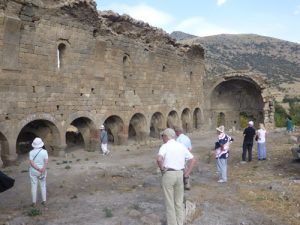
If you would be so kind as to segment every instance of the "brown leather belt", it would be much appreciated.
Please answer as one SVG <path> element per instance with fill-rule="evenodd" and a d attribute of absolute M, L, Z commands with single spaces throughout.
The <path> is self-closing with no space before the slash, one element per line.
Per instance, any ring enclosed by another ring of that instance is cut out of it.
<path fill-rule="evenodd" d="M 183 171 L 183 169 L 179 170 L 171 169 L 173 168 L 168 168 L 167 171 Z"/>

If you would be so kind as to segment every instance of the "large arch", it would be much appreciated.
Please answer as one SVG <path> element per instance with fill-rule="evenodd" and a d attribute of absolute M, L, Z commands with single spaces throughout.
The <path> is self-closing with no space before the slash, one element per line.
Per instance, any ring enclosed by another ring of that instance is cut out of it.
<path fill-rule="evenodd" d="M 147 126 L 147 122 L 145 117 L 144 115 L 140 113 L 137 113 L 133 115 L 130 121 L 128 131 L 128 139 L 130 140 L 141 141 L 145 140 L 148 134 Z"/>
<path fill-rule="evenodd" d="M 173 110 L 168 114 L 167 121 L 167 127 L 170 128 L 180 127 L 181 124 L 180 123 L 179 117 L 176 111 L 174 110 Z"/>
<path fill-rule="evenodd" d="M 152 115 L 150 125 L 150 136 L 154 138 L 158 138 L 160 137 L 160 133 L 165 127 L 165 121 L 162 113 L 158 112 L 156 112 Z"/>
<path fill-rule="evenodd" d="M 97 141 L 98 133 L 95 125 L 92 120 L 86 117 L 80 117 L 73 120 L 67 129 L 66 134 L 66 142 L 68 149 L 73 146 L 82 147 L 87 151 L 95 151 L 97 147 Z"/>
<path fill-rule="evenodd" d="M 38 119 L 30 122 L 25 125 L 21 130 L 18 135 L 16 143 L 16 152 L 18 155 L 22 155 L 27 153 L 32 149 L 31 144 L 34 138 L 38 137 L 42 138 L 44 143 L 45 143 L 45 147 L 49 153 L 50 154 L 56 154 L 56 151 L 59 150 L 59 146 L 61 145 L 60 140 L 60 133 L 58 129 L 54 123 L 50 121 L 43 119 Z"/>
<path fill-rule="evenodd" d="M 183 130 L 187 133 L 192 132 L 193 127 L 192 122 L 191 116 L 191 112 L 189 108 L 185 108 L 182 112 L 181 117 L 181 121 Z"/>
<path fill-rule="evenodd" d="M 109 142 L 118 145 L 120 145 L 126 142 L 127 137 L 126 139 L 124 132 L 124 123 L 122 119 L 119 116 L 115 115 L 111 115 L 113 116 L 109 116 L 104 122 L 104 125 L 108 133 Z"/>
<path fill-rule="evenodd" d="M 241 112 L 248 114 L 249 118 L 257 122 L 264 122 L 264 103 L 262 95 L 262 90 L 256 82 L 249 78 L 243 77 L 231 77 L 226 79 L 216 85 L 211 94 L 210 100 L 211 100 L 211 113 L 212 124 L 214 127 L 218 126 L 221 121 L 225 127 L 229 128 L 236 128 L 241 129 L 240 118 Z"/>

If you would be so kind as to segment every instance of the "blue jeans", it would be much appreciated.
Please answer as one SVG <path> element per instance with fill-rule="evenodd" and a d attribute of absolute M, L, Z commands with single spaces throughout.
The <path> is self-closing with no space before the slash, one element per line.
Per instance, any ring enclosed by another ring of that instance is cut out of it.
<path fill-rule="evenodd" d="M 220 174 L 220 179 L 225 180 L 223 181 L 227 181 L 227 159 L 223 158 L 216 158 L 216 162 L 217 168 Z"/>
<path fill-rule="evenodd" d="M 257 143 L 258 154 L 258 158 L 259 160 L 264 159 L 266 159 L 266 143 L 264 142 L 262 143 Z"/>

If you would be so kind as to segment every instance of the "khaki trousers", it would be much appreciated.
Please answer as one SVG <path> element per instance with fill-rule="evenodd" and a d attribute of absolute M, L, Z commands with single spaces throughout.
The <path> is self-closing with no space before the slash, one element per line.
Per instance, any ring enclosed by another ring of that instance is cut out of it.
<path fill-rule="evenodd" d="M 183 225 L 184 223 L 184 194 L 183 175 L 183 171 L 166 171 L 162 177 L 162 187 L 164 195 L 165 207 L 166 207 L 167 223 L 169 225 Z"/>

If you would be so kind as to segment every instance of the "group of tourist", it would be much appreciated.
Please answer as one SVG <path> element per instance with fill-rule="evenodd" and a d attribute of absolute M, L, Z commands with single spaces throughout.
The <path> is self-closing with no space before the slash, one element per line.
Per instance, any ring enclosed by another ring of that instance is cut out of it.
<path fill-rule="evenodd" d="M 184 190 L 189 190 L 184 188 L 185 182 L 185 178 L 189 177 L 189 176 L 196 161 L 194 157 L 190 151 L 192 148 L 190 139 L 182 133 L 182 130 L 175 128 L 175 132 L 172 128 L 168 128 L 162 132 L 162 139 L 164 144 L 160 147 L 157 158 L 157 163 L 162 175 L 161 185 L 163 191 L 166 210 L 167 224 L 171 225 L 175 224 L 182 225 L 184 220 L 183 200 L 184 196 Z M 244 129 L 243 136 L 244 134 L 242 158 L 241 163 L 245 163 L 248 155 L 248 161 L 252 162 L 252 152 L 254 137 L 257 142 L 258 156 L 258 160 L 266 160 L 266 131 L 264 126 L 261 122 L 257 131 L 255 130 L 253 121 L 248 121 L 248 127 Z M 227 183 L 227 162 L 229 155 L 230 144 L 235 140 L 232 137 L 225 133 L 225 128 L 223 125 L 216 128 L 218 134 L 214 149 L 215 151 L 216 165 L 220 176 L 218 182 L 223 183 Z M 185 166 L 185 162 L 187 162 L 187 166 Z"/>
<path fill-rule="evenodd" d="M 196 162 L 195 158 L 191 152 L 192 146 L 190 138 L 184 134 L 182 128 L 166 128 L 161 134 L 163 143 L 159 149 L 156 161 L 162 175 L 161 184 L 166 208 L 167 224 L 171 225 L 175 224 L 182 225 L 184 222 L 184 207 L 183 203 L 184 197 L 184 190 L 189 190 L 190 186 L 188 180 L 190 174 Z M 30 168 L 29 172 L 31 183 L 32 206 L 36 206 L 37 196 L 37 186 L 40 186 L 42 198 L 42 204 L 46 205 L 46 182 L 48 158 L 48 153 L 44 148 L 44 144 L 41 138 L 38 137 L 33 140 L 32 145 L 33 149 L 29 153 Z M 259 130 L 255 130 L 253 121 L 248 121 L 248 127 L 244 129 L 243 136 L 244 134 L 242 157 L 241 163 L 245 163 L 248 155 L 248 162 L 252 162 L 252 150 L 254 137 L 257 142 L 258 156 L 258 160 L 266 160 L 266 131 L 262 123 L 259 124 Z M 220 175 L 218 182 L 223 183 L 227 182 L 227 160 L 229 156 L 229 148 L 234 139 L 225 133 L 225 128 L 223 125 L 216 128 L 218 136 L 215 144 L 215 148 L 216 165 Z M 103 155 L 108 155 L 109 151 L 107 147 L 108 139 L 108 135 L 103 124 L 100 128 L 100 136 L 101 148 Z"/>

